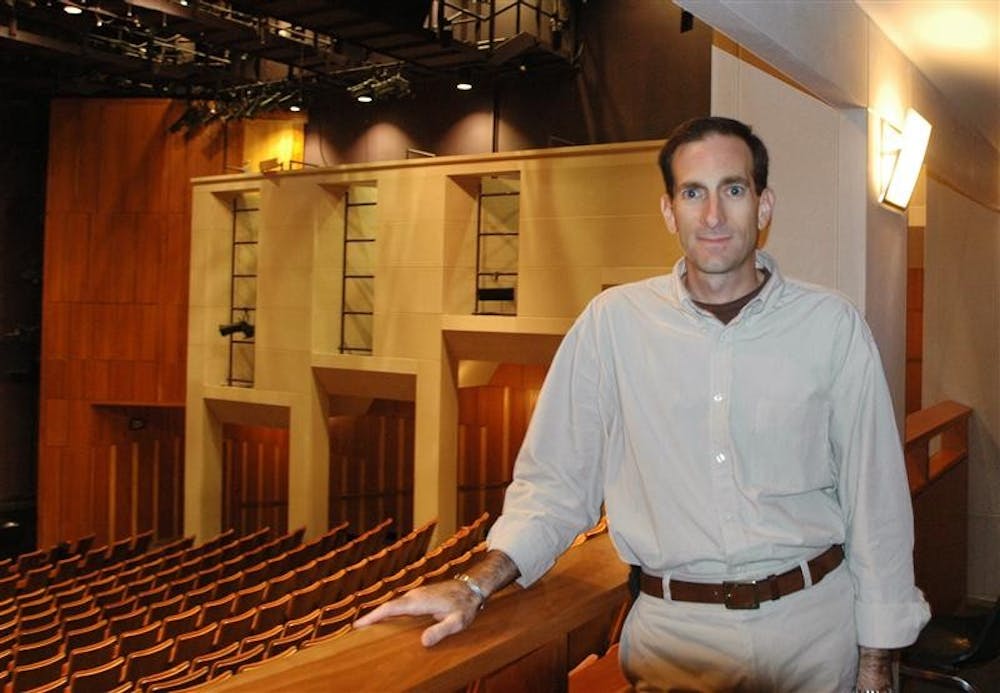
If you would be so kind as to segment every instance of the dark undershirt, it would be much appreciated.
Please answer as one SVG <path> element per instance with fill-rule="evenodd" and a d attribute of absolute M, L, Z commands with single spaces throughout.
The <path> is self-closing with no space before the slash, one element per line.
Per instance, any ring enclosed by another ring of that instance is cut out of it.
<path fill-rule="evenodd" d="M 752 291 L 744 296 L 729 302 L 718 304 L 707 303 L 691 299 L 699 307 L 710 312 L 725 325 L 731 322 L 747 304 L 755 298 L 763 289 L 772 274 L 765 268 L 760 268 L 764 276 L 763 282 Z"/>

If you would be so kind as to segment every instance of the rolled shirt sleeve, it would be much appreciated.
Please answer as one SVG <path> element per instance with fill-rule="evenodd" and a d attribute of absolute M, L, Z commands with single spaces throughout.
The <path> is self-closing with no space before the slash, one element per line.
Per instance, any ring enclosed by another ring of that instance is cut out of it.
<path fill-rule="evenodd" d="M 914 541 L 911 501 L 902 449 L 888 389 L 874 341 L 866 324 L 852 307 L 845 306 L 841 329 L 837 329 L 835 349 L 842 358 L 834 363 L 831 423 L 831 439 L 835 463 L 838 470 L 838 490 L 844 514 L 846 550 L 849 568 L 856 586 L 855 616 L 859 645 L 876 648 L 896 648 L 912 644 L 929 618 L 929 608 L 920 591 L 914 585 L 912 554 Z"/>
<path fill-rule="evenodd" d="M 602 451 L 605 430 L 600 409 L 601 369 L 595 345 L 592 312 L 589 308 L 582 314 L 561 343 L 545 381 L 514 468 L 514 477 L 506 493 L 503 513 L 491 529 L 487 540 L 489 548 L 502 551 L 514 561 L 520 572 L 519 585 L 528 586 L 542 576 L 579 533 L 598 522 L 603 494 Z"/>

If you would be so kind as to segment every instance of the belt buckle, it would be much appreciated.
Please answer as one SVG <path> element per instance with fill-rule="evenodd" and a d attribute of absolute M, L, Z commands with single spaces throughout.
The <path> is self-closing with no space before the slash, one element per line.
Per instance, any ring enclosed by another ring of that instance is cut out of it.
<path fill-rule="evenodd" d="M 723 589 L 723 601 L 725 608 L 736 610 L 759 609 L 760 605 L 760 601 L 757 589 L 758 580 L 746 582 L 737 582 L 725 581 L 722 583 Z M 753 598 L 751 601 L 737 601 L 737 589 L 742 588 L 749 588 Z"/>

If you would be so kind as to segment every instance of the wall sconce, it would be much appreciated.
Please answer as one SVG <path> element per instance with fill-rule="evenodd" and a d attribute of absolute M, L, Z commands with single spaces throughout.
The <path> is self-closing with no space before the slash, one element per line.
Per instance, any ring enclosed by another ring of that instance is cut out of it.
<path fill-rule="evenodd" d="M 906 209 L 918 178 L 930 136 L 931 124 L 912 108 L 907 110 L 902 132 L 883 119 L 882 123 L 881 142 L 880 201 L 902 210 Z"/>

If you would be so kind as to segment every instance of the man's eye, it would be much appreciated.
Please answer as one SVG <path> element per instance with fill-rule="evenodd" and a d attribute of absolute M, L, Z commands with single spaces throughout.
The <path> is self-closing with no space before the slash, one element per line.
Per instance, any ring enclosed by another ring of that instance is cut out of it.
<path fill-rule="evenodd" d="M 700 195 L 698 190 L 689 188 L 681 191 L 681 198 L 691 200 L 697 199 Z"/>
<path fill-rule="evenodd" d="M 746 187 L 742 185 L 731 185 L 728 189 L 728 194 L 732 197 L 739 197 L 746 193 Z"/>

